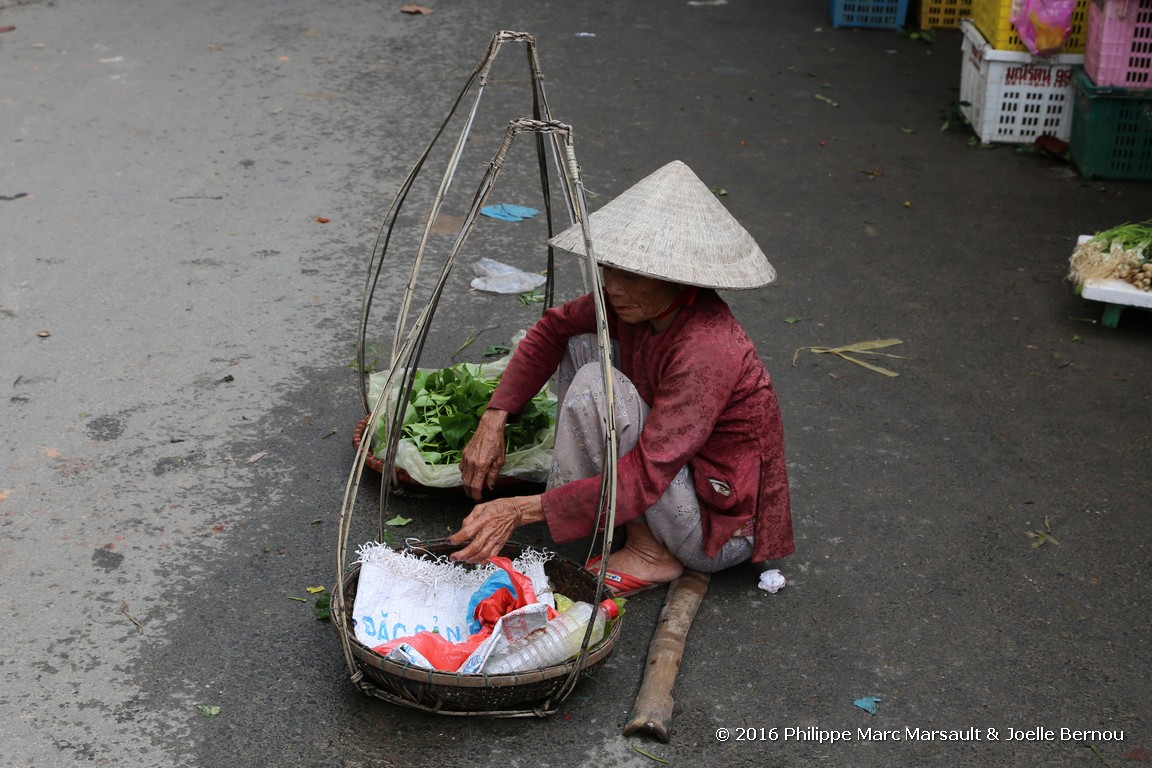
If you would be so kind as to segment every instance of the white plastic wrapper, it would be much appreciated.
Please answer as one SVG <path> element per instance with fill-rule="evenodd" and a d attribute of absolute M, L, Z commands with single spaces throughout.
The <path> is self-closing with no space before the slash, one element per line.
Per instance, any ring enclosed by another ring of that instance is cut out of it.
<path fill-rule="evenodd" d="M 525 272 L 515 267 L 487 258 L 481 258 L 472 265 L 477 277 L 471 281 L 471 287 L 478 290 L 502 294 L 519 294 L 529 292 L 543 285 L 546 281 L 546 276 L 538 274 Z"/>
<path fill-rule="evenodd" d="M 786 580 L 779 570 L 773 569 L 761 573 L 758 586 L 771 594 L 775 594 L 787 584 Z"/>

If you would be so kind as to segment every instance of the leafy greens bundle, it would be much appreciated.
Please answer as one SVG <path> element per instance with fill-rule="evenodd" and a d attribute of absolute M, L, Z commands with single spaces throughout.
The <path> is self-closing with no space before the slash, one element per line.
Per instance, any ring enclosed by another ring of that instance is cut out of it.
<path fill-rule="evenodd" d="M 403 420 L 401 436 L 415 446 L 426 463 L 434 466 L 460 463 L 462 451 L 477 429 L 481 417 L 499 380 L 484 377 L 478 364 L 462 363 L 445 369 L 417 370 Z M 536 445 L 541 441 L 541 433 L 555 424 L 556 403 L 542 391 L 526 405 L 519 420 L 505 427 L 505 451 L 511 453 Z M 378 445 L 386 444 L 387 422 L 382 418 L 376 430 Z"/>

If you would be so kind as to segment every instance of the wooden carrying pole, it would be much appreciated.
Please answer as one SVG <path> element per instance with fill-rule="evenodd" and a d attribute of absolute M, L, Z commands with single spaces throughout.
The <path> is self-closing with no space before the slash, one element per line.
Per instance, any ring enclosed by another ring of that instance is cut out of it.
<path fill-rule="evenodd" d="M 625 736 L 644 731 L 666 744 L 669 740 L 669 724 L 674 708 L 673 689 L 685 648 L 686 637 L 708 587 L 710 574 L 686 569 L 683 574 L 671 584 L 650 645 L 643 680 L 633 708 L 632 717 L 622 730 Z"/>

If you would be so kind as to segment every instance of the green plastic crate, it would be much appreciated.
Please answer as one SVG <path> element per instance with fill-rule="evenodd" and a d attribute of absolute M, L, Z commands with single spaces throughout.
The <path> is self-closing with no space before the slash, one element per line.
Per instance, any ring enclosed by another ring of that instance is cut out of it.
<path fill-rule="evenodd" d="M 1095 85 L 1082 67 L 1075 67 L 1072 74 L 1075 91 L 1070 146 L 1072 160 L 1084 178 L 1152 180 L 1152 90 Z"/>

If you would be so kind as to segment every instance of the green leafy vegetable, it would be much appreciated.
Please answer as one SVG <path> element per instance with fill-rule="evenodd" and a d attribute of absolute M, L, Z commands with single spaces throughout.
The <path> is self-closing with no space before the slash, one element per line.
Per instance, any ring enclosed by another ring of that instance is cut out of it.
<path fill-rule="evenodd" d="M 1139 223 L 1127 223 L 1111 229 L 1096 233 L 1091 239 L 1092 242 L 1098 242 L 1107 245 L 1111 244 L 1118 245 L 1124 250 L 1134 250 L 1143 254 L 1152 243 L 1152 220 Z"/>
<path fill-rule="evenodd" d="M 459 463 L 463 449 L 474 434 L 499 379 L 483 378 L 479 365 L 461 363 L 452 367 L 431 371 L 418 371 L 414 376 L 412 392 L 404 416 L 401 437 L 415 445 L 427 464 L 442 465 Z M 505 430 L 505 450 L 510 453 L 538 444 L 540 432 L 551 427 L 555 423 L 556 403 L 541 392 L 526 405 L 518 421 L 508 424 Z M 379 445 L 386 444 L 387 422 L 382 420 L 376 432 Z"/>
<path fill-rule="evenodd" d="M 545 301 L 545 295 L 542 289 L 537 288 L 530 291 L 518 294 L 519 303 L 523 306 L 542 303 Z"/>
<path fill-rule="evenodd" d="M 325 621 L 330 619 L 331 609 L 331 599 L 329 594 L 321 594 L 316 599 L 314 605 L 314 613 L 316 620 Z"/>

